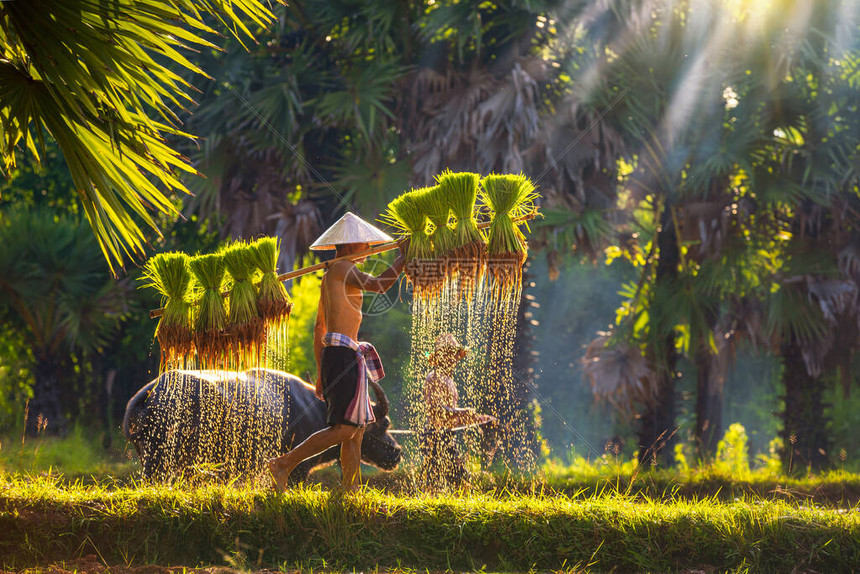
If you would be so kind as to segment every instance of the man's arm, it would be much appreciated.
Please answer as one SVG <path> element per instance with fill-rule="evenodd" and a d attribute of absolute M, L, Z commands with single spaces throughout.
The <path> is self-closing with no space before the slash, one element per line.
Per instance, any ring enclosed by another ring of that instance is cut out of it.
<path fill-rule="evenodd" d="M 352 265 L 345 277 L 345 282 L 349 285 L 367 291 L 381 293 L 386 292 L 396 281 L 402 271 L 406 261 L 405 250 L 402 248 L 397 257 L 390 267 L 377 277 L 359 271 L 355 265 Z"/>
<path fill-rule="evenodd" d="M 314 329 L 313 342 L 314 354 L 317 367 L 317 374 L 315 382 L 316 395 L 319 399 L 323 399 L 321 380 L 321 354 L 323 346 L 322 339 L 326 332 L 326 324 L 323 300 L 323 294 L 321 294 Z"/>

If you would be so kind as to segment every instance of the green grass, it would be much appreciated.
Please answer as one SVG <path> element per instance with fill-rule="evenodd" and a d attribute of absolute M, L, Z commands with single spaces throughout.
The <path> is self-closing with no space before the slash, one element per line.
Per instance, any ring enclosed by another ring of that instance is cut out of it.
<path fill-rule="evenodd" d="M 600 464 L 584 464 L 580 462 L 567 466 L 546 464 L 539 480 L 553 490 L 566 493 L 581 492 L 587 495 L 603 491 L 608 487 L 627 494 L 659 499 L 669 494 L 674 498 L 697 499 L 708 497 L 724 500 L 753 496 L 765 499 L 777 499 L 802 503 L 813 503 L 846 508 L 860 504 L 860 474 L 836 470 L 816 475 L 786 476 L 766 468 L 739 473 L 714 465 L 687 468 L 683 470 L 667 469 L 637 472 L 635 465 L 631 462 L 612 467 Z"/>
<path fill-rule="evenodd" d="M 727 503 L 710 498 L 696 501 L 681 499 L 648 500 L 608 490 L 588 496 L 497 491 L 477 494 L 404 496 L 368 489 L 357 495 L 346 496 L 314 487 L 277 495 L 267 490 L 220 486 L 169 486 L 65 483 L 49 478 L 6 475 L 0 479 L 0 551 L 6 568 L 22 568 L 94 553 L 113 564 L 199 565 L 244 562 L 272 568 L 287 568 L 297 565 L 350 569 L 395 568 L 521 571 L 584 567 L 599 571 L 674 571 L 686 568 L 772 572 L 793 570 L 848 571 L 860 561 L 860 513 L 855 509 L 837 509 L 750 497 Z"/>
<path fill-rule="evenodd" d="M 59 438 L 55 437 L 23 438 L 23 428 L 12 434 L 0 437 L 0 473 L 22 473 L 36 475 L 45 473 L 62 474 L 72 479 L 94 476 L 130 476 L 139 466 L 132 459 L 133 448 L 126 441 L 118 431 L 112 434 L 109 448 L 104 447 L 104 432 L 92 432 L 77 424 L 65 437 Z"/>
<path fill-rule="evenodd" d="M 773 467 L 735 473 L 721 466 L 638 472 L 632 462 L 547 464 L 537 474 L 482 473 L 473 480 L 471 491 L 434 496 L 420 491 L 408 471 L 367 473 L 368 489 L 356 496 L 344 496 L 336 491 L 339 475 L 335 467 L 313 473 L 315 484 L 280 496 L 263 489 L 189 481 L 157 486 L 136 481 L 137 465 L 121 437 L 115 437 L 113 450 L 101 447 L 102 436 L 77 428 L 63 439 L 6 437 L 0 444 L 0 569 L 42 568 L 71 561 L 71 569 L 85 570 L 86 556 L 114 566 L 153 564 L 191 566 L 226 565 L 235 570 L 307 568 L 417 571 L 454 570 L 681 571 L 691 569 L 744 572 L 849 571 L 860 561 L 860 475 L 841 472 L 792 479 L 772 473 Z"/>

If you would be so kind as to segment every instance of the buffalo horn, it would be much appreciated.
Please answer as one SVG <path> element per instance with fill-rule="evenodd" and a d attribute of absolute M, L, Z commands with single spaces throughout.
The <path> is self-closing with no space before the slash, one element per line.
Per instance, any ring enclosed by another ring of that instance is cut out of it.
<path fill-rule="evenodd" d="M 381 386 L 375 381 L 368 379 L 369 383 L 373 389 L 377 399 L 377 403 L 380 409 L 379 417 L 382 418 L 387 416 L 389 412 L 389 402 L 385 393 Z"/>

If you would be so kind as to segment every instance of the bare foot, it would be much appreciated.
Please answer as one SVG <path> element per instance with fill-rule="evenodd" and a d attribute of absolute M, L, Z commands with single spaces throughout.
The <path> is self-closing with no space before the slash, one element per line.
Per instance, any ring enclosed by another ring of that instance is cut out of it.
<path fill-rule="evenodd" d="M 361 483 L 356 483 L 358 484 L 344 485 L 342 483 L 341 487 L 344 493 L 349 494 L 357 494 L 361 489 Z"/>
<path fill-rule="evenodd" d="M 278 464 L 276 459 L 267 460 L 267 467 L 273 480 L 275 490 L 279 493 L 283 493 L 288 478 Z"/>

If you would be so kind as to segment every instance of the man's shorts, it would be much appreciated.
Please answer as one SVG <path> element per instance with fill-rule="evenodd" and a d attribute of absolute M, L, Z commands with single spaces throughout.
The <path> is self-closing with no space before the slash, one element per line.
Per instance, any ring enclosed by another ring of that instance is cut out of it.
<path fill-rule="evenodd" d="M 327 346 L 322 348 L 320 374 L 324 397 L 327 407 L 327 425 L 332 426 L 338 424 L 345 424 L 353 426 L 360 426 L 355 423 L 346 419 L 346 413 L 357 392 L 359 371 L 357 354 L 352 348 L 340 346 Z"/>

